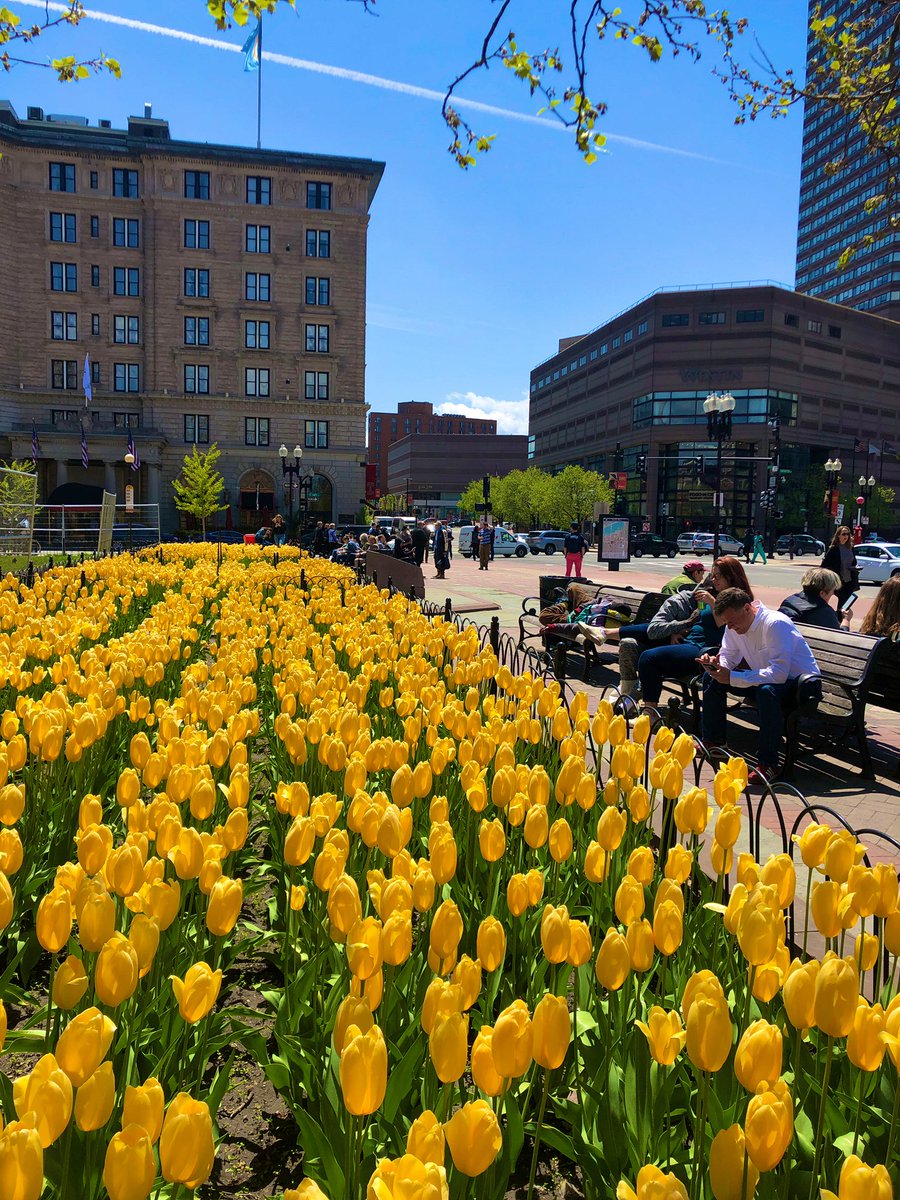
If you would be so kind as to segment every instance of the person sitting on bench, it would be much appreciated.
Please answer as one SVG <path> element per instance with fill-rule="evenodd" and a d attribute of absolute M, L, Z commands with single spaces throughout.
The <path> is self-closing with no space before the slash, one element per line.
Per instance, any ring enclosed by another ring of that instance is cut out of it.
<path fill-rule="evenodd" d="M 785 615 L 754 602 L 748 592 L 739 588 L 727 588 L 714 600 L 714 619 L 725 629 L 719 653 L 703 653 L 697 661 L 703 669 L 702 737 L 707 748 L 724 748 L 727 734 L 727 700 L 729 687 L 753 690 L 759 716 L 758 764 L 750 776 L 750 782 L 767 783 L 777 778 L 784 725 L 784 706 L 795 701 L 798 683 L 802 677 L 820 677 L 820 671 L 813 655 L 797 626 Z"/>
<path fill-rule="evenodd" d="M 812 625 L 820 628 L 836 630 L 850 630 L 851 608 L 844 608 L 839 615 L 831 606 L 829 602 L 841 586 L 841 580 L 834 571 L 821 567 L 811 567 L 804 575 L 801 581 L 801 591 L 786 598 L 777 609 L 796 623 Z"/>

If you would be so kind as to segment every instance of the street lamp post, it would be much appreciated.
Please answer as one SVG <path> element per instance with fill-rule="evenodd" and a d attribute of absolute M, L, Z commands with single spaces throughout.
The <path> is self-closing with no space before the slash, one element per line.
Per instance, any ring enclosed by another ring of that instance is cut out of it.
<path fill-rule="evenodd" d="M 303 452 L 299 444 L 294 446 L 293 455 L 293 463 L 288 461 L 288 448 L 282 443 L 278 452 L 281 459 L 283 475 L 289 495 L 289 521 L 288 526 L 289 534 L 293 524 L 293 497 L 294 487 L 298 486 L 299 514 L 301 525 L 305 524 L 306 490 L 312 477 L 302 475 L 302 462 Z M 301 527 L 301 536 L 303 531 Z"/>
<path fill-rule="evenodd" d="M 860 475 L 858 482 L 861 494 L 858 500 L 858 504 L 861 500 L 860 515 L 860 525 L 868 525 L 868 504 L 877 482 L 874 476 L 870 475 L 867 479 L 864 475 Z"/>
<path fill-rule="evenodd" d="M 830 532 L 834 506 L 834 494 L 838 487 L 839 477 L 843 465 L 839 457 L 826 460 L 824 466 L 826 485 L 825 509 L 826 515 L 826 535 Z M 827 535 L 825 541 L 829 541 Z"/>
<path fill-rule="evenodd" d="M 722 453 L 723 443 L 731 437 L 732 412 L 735 406 L 735 399 L 729 392 L 720 393 L 714 392 L 709 394 L 703 406 L 707 419 L 708 440 L 716 442 L 716 470 L 715 474 L 716 486 L 715 500 L 716 516 L 714 535 L 713 559 L 718 558 L 724 496 L 722 492 Z"/>

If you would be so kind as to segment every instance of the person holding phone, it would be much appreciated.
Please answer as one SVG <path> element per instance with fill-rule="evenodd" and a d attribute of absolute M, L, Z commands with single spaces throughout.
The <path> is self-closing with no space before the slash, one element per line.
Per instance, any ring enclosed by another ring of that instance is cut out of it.
<path fill-rule="evenodd" d="M 830 600 L 840 589 L 841 581 L 834 571 L 821 567 L 813 567 L 806 571 L 801 581 L 801 591 L 785 598 L 777 610 L 796 623 L 836 630 L 849 630 L 853 603 L 859 597 L 854 593 L 848 597 L 840 614 L 831 607 Z"/>
<path fill-rule="evenodd" d="M 851 594 L 858 588 L 859 575 L 851 528 L 844 525 L 837 528 L 831 544 L 822 560 L 821 566 L 834 572 L 840 578 L 840 587 L 837 594 L 837 612 L 840 614 Z"/>

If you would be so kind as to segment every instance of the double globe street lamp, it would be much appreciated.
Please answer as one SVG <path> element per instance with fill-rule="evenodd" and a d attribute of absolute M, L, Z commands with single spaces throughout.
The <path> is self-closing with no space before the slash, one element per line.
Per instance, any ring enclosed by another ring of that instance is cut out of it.
<path fill-rule="evenodd" d="M 877 482 L 874 476 L 870 475 L 867 479 L 865 475 L 860 475 L 858 482 L 860 494 L 857 498 L 857 503 L 859 507 L 861 525 L 868 524 L 868 505 Z"/>
<path fill-rule="evenodd" d="M 707 420 L 707 431 L 709 440 L 716 442 L 715 501 L 716 517 L 714 533 L 713 560 L 719 557 L 719 540 L 722 527 L 722 511 L 724 507 L 724 495 L 722 491 L 722 453 L 723 443 L 731 437 L 732 415 L 736 402 L 730 392 L 714 392 L 709 394 L 703 405 Z"/>
<path fill-rule="evenodd" d="M 829 458 L 824 465 L 826 485 L 825 509 L 826 517 L 826 535 L 830 530 L 830 525 L 832 518 L 837 516 L 835 501 L 835 496 L 838 486 L 840 473 L 843 465 L 839 458 Z"/>
<path fill-rule="evenodd" d="M 282 444 L 278 451 L 281 461 L 284 480 L 289 499 L 289 518 L 288 527 L 289 535 L 293 525 L 293 502 L 294 488 L 298 486 L 298 516 L 301 528 L 301 536 L 305 525 L 306 505 L 306 492 L 312 481 L 312 476 L 303 476 L 302 471 L 302 463 L 303 451 L 299 444 L 293 448 L 293 462 L 289 462 L 289 453 L 286 445 Z"/>

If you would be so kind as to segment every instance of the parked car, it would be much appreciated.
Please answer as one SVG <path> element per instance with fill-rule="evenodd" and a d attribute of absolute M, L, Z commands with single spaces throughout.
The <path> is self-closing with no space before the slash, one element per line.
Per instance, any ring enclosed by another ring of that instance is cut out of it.
<path fill-rule="evenodd" d="M 222 530 L 212 530 L 207 532 L 207 541 L 212 542 L 220 542 L 226 544 L 234 544 L 243 543 L 244 534 L 238 530 L 220 529 Z"/>
<path fill-rule="evenodd" d="M 871 582 L 880 583 L 886 580 L 900 575 L 900 544 L 880 542 L 878 543 L 863 543 L 855 547 L 860 582 Z"/>
<path fill-rule="evenodd" d="M 521 558 L 526 556 L 528 552 L 528 546 L 522 535 L 515 535 L 504 527 L 497 525 L 495 529 L 494 555 L 513 556 Z M 466 556 L 471 554 L 473 529 L 477 528 L 471 524 L 460 527 L 456 541 L 456 551 L 459 555 Z"/>
<path fill-rule="evenodd" d="M 637 559 L 646 556 L 675 558 L 679 549 L 676 542 L 651 533 L 639 533 L 634 535 L 631 545 L 631 556 Z"/>
<path fill-rule="evenodd" d="M 713 552 L 715 535 L 710 532 L 694 532 L 680 534 L 677 540 L 677 548 L 679 553 L 690 553 L 701 554 Z M 737 555 L 743 553 L 743 542 L 728 533 L 719 533 L 719 550 L 720 554 Z"/>
<path fill-rule="evenodd" d="M 806 533 L 798 533 L 793 535 L 794 539 L 794 555 L 799 557 L 808 554 L 823 556 L 825 552 L 825 546 L 823 542 Z M 780 535 L 776 542 L 775 549 L 775 555 L 787 555 L 789 551 L 789 545 L 790 535 Z"/>
<path fill-rule="evenodd" d="M 526 536 L 526 544 L 531 553 L 535 555 L 541 553 L 551 555 L 564 552 L 564 543 L 568 532 L 564 531 L 549 529 L 551 530 L 532 530 Z"/>

